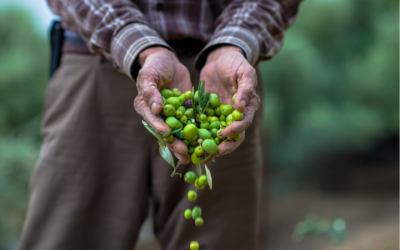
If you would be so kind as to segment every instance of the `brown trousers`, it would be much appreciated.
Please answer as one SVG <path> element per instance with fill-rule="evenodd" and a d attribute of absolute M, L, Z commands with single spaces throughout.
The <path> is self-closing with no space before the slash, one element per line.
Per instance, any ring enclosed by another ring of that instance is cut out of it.
<path fill-rule="evenodd" d="M 56 72 L 47 88 L 42 133 L 44 139 L 40 156 L 31 183 L 29 208 L 18 250 L 132 250 L 142 223 L 146 217 L 149 205 L 149 195 L 154 199 L 154 228 L 157 239 L 165 250 L 187 250 L 192 240 L 198 241 L 202 250 L 245 249 L 256 249 L 258 213 L 261 185 L 262 158 L 260 128 L 260 111 L 247 132 L 245 142 L 232 154 L 217 158 L 217 162 L 209 165 L 213 178 L 213 191 L 206 188 L 198 192 L 198 199 L 192 203 L 187 198 L 188 190 L 194 189 L 194 184 L 187 184 L 178 177 L 169 177 L 173 169 L 160 157 L 156 140 L 142 125 L 141 118 L 135 111 L 132 105 L 137 92 L 134 82 L 114 68 L 109 61 L 94 55 L 64 54 L 60 68 Z M 199 205 L 203 210 L 204 226 L 197 229 L 193 221 L 184 219 L 184 209 Z M 193 83 L 197 83 L 199 77 L 192 67 L 194 57 L 179 58 L 190 70 Z M 181 173 L 195 169 L 191 164 L 179 168 Z"/>

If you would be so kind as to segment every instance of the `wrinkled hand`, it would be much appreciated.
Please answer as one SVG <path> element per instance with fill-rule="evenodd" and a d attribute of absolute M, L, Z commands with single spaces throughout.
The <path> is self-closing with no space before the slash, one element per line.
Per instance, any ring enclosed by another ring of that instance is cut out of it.
<path fill-rule="evenodd" d="M 241 133 L 241 138 L 237 141 L 228 141 L 219 145 L 217 155 L 222 155 L 231 153 L 245 140 L 245 131 L 251 124 L 255 113 L 258 109 L 260 105 L 260 97 L 256 94 L 257 76 L 255 70 L 247 61 L 242 50 L 236 46 L 224 45 L 216 49 L 209 54 L 205 65 L 200 74 L 200 79 L 205 81 L 206 88 L 212 93 L 217 93 L 222 104 L 229 104 L 239 111 L 243 112 L 243 119 L 240 121 L 234 121 L 223 130 L 223 137 L 229 137 Z M 236 93 L 235 103 L 232 102 L 232 96 Z M 210 158 L 207 163 L 211 161 Z"/>
<path fill-rule="evenodd" d="M 155 131 L 161 135 L 165 134 L 170 129 L 168 125 L 163 121 L 161 117 L 157 116 L 163 109 L 163 100 L 160 91 L 162 89 L 171 88 L 177 88 L 184 93 L 185 92 L 191 89 L 190 74 L 186 67 L 180 63 L 173 52 L 163 47 L 151 47 L 141 52 L 138 57 L 138 61 L 142 66 L 142 67 L 138 74 L 137 83 L 138 95 L 135 99 L 134 104 L 134 108 Z M 186 145 L 180 140 L 175 139 L 172 143 L 168 145 L 169 149 L 174 152 L 176 157 L 184 164 L 190 163 L 190 158 Z"/>

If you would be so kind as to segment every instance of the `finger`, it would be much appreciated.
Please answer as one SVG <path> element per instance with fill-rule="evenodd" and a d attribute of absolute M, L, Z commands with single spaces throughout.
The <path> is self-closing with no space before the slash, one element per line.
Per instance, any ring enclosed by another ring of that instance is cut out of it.
<path fill-rule="evenodd" d="M 137 96 L 135 99 L 134 103 L 134 107 L 137 113 L 142 116 L 145 121 L 159 134 L 162 135 L 169 131 L 170 129 L 168 125 L 159 117 L 155 115 L 154 114 L 150 109 L 148 105 L 144 101 L 142 96 Z"/>
<path fill-rule="evenodd" d="M 186 165 L 190 164 L 191 160 L 190 156 L 189 154 L 183 155 L 179 155 L 181 154 L 174 153 L 174 154 L 179 161 L 184 165 Z"/>
<path fill-rule="evenodd" d="M 260 99 L 258 95 L 254 93 L 253 97 L 250 102 L 246 107 L 245 111 L 243 113 L 243 119 L 240 121 L 234 121 L 222 131 L 222 135 L 227 138 L 234 135 L 241 133 L 243 131 L 247 130 L 248 128 L 252 123 L 253 118 L 255 113 L 258 109 L 260 104 Z"/>
<path fill-rule="evenodd" d="M 245 131 L 243 131 L 239 140 L 238 141 L 230 140 L 220 144 L 218 147 L 217 155 L 221 156 L 223 155 L 232 153 L 244 140 L 245 138 Z"/>
<path fill-rule="evenodd" d="M 139 95 L 143 96 L 144 102 L 150 107 L 152 112 L 156 115 L 160 113 L 162 111 L 163 105 L 163 100 L 160 92 L 157 87 L 156 81 L 150 70 L 143 69 L 139 71 L 139 73 L 137 82 L 137 86 Z"/>
<path fill-rule="evenodd" d="M 174 152 L 181 155 L 185 155 L 188 154 L 188 150 L 187 146 L 182 142 L 184 141 L 179 140 L 175 138 L 174 138 L 173 142 L 169 144 L 167 144 L 169 149 Z"/>
<path fill-rule="evenodd" d="M 257 82 L 257 78 L 255 69 L 249 65 L 247 66 L 245 70 L 242 71 L 244 72 L 239 71 L 238 75 L 238 88 L 235 99 L 235 108 L 240 111 L 243 112 L 255 93 L 255 90 Z"/>
<path fill-rule="evenodd" d="M 216 157 L 218 156 L 215 154 L 211 156 L 211 157 L 202 163 L 207 164 L 208 164 Z"/>

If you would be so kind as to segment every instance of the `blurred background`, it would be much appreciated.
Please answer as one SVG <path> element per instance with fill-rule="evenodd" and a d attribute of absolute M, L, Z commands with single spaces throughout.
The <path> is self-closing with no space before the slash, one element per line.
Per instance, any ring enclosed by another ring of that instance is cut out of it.
<path fill-rule="evenodd" d="M 260 69 L 264 91 L 264 124 L 263 135 L 265 163 L 261 229 L 260 240 L 261 249 L 276 250 L 306 249 L 311 250 L 331 249 L 344 250 L 399 250 L 399 25 L 399 2 L 395 0 L 307 0 L 302 4 L 297 23 L 287 32 L 285 46 L 274 59 L 260 64 Z M 43 97 L 49 74 L 49 50 L 47 30 L 50 21 L 53 17 L 44 0 L 37 1 L 23 0 L 1 0 L 0 5 L 0 250 L 10 250 L 16 248 L 27 208 L 29 179 L 40 151 L 40 126 L 42 115 Z M 153 237 L 147 234 L 152 223 L 146 222 L 137 249 L 158 249 Z"/>

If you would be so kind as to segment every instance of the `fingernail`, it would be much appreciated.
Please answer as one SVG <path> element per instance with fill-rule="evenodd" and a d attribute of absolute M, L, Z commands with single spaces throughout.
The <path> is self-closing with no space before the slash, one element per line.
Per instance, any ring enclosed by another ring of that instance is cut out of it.
<path fill-rule="evenodd" d="M 154 102 L 151 106 L 152 111 L 156 116 L 158 114 L 159 106 L 159 104 Z"/>

